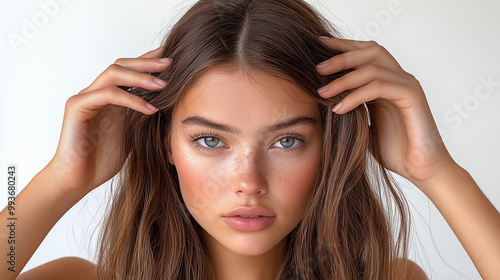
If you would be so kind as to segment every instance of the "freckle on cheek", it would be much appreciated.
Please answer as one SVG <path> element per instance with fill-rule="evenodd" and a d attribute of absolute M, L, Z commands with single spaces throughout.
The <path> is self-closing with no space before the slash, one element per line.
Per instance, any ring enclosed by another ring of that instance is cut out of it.
<path fill-rule="evenodd" d="M 212 203 L 216 203 L 216 200 L 221 197 L 222 188 L 227 184 L 227 178 L 222 174 L 208 174 L 204 171 L 197 172 L 188 168 L 187 172 L 180 174 L 183 184 L 182 184 L 185 195 L 184 199 L 189 206 L 199 211 L 205 211 Z"/>

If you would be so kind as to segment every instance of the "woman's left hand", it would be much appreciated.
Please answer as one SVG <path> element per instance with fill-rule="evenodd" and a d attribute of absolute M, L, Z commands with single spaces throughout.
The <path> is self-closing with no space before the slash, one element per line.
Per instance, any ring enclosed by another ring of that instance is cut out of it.
<path fill-rule="evenodd" d="M 424 183 L 438 174 L 445 168 L 456 165 L 446 149 L 440 137 L 422 88 L 415 77 L 404 71 L 398 63 L 386 49 L 374 42 L 357 41 L 333 38 L 321 38 L 325 45 L 343 53 L 317 65 L 317 70 L 320 74 L 327 75 L 348 69 L 355 70 L 335 80 L 318 90 L 322 97 L 329 98 L 348 90 L 353 90 L 333 109 L 336 114 L 344 114 L 366 102 L 368 106 L 372 125 L 378 138 L 383 161 L 388 169 L 401 175 L 420 187 Z"/>

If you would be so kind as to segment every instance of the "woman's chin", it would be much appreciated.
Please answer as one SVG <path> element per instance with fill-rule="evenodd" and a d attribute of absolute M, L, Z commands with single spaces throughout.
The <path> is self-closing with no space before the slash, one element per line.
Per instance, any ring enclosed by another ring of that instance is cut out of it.
<path fill-rule="evenodd" d="M 275 247 L 268 244 L 254 244 L 246 243 L 244 244 L 231 244 L 225 247 L 229 250 L 235 254 L 243 256 L 259 256 L 264 254 L 268 252 Z"/>
<path fill-rule="evenodd" d="M 267 236 L 264 234 L 248 233 L 243 234 L 237 234 L 230 237 L 227 236 L 221 239 L 223 240 L 218 240 L 211 236 L 212 242 L 216 243 L 220 246 L 236 255 L 245 256 L 259 256 L 268 253 L 277 249 L 284 243 L 284 239 L 275 240 L 271 236 Z"/>

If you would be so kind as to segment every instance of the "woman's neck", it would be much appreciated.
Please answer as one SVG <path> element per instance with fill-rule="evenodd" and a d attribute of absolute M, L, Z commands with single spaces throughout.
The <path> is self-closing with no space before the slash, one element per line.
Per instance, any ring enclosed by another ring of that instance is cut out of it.
<path fill-rule="evenodd" d="M 205 232 L 204 240 L 209 256 L 215 272 L 215 280 L 232 280 L 236 279 L 241 280 L 276 280 L 285 257 L 285 240 L 283 240 L 270 250 L 263 254 L 255 256 L 247 256 L 234 253 L 226 248 L 211 236 Z"/>

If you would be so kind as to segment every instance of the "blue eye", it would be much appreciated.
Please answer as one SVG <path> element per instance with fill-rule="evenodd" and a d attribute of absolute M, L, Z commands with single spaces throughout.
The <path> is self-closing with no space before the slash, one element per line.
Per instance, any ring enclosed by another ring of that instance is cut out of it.
<path fill-rule="evenodd" d="M 295 147 L 300 144 L 301 140 L 291 137 L 285 137 L 276 142 L 274 146 L 276 146 L 287 149 Z"/>
<path fill-rule="evenodd" d="M 214 147 L 222 146 L 222 142 L 218 138 L 214 137 L 204 137 L 197 140 L 202 146 L 209 148 L 216 148 Z"/>

